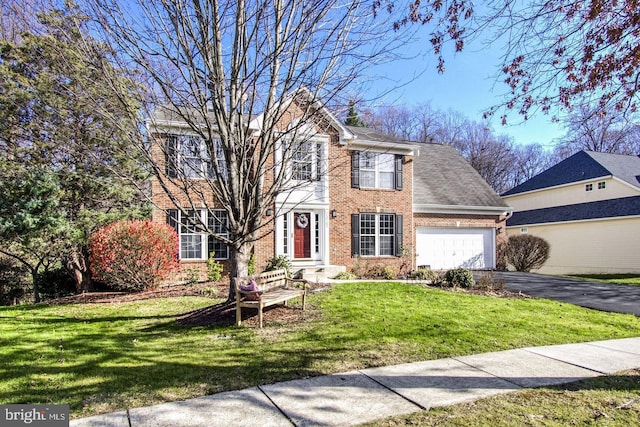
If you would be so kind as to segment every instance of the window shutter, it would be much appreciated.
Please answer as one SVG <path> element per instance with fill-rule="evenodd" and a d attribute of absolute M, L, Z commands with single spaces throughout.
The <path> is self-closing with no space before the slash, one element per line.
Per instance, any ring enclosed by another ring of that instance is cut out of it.
<path fill-rule="evenodd" d="M 322 178 L 323 170 L 322 171 L 323 165 L 323 160 L 322 156 L 323 152 L 323 146 L 320 144 L 318 142 L 315 146 L 316 154 L 316 180 L 321 182 Z"/>
<path fill-rule="evenodd" d="M 395 254 L 398 258 L 402 256 L 403 236 L 403 215 L 396 215 L 395 220 Z"/>
<path fill-rule="evenodd" d="M 178 210 L 174 209 L 170 209 L 166 211 L 166 221 L 169 226 L 171 226 L 178 234 Z"/>
<path fill-rule="evenodd" d="M 351 165 L 352 163 L 351 178 L 351 184 L 352 188 L 360 188 L 359 179 L 359 156 L 360 152 L 358 151 L 353 151 L 352 154 Z"/>
<path fill-rule="evenodd" d="M 352 214 L 351 216 L 352 240 L 352 256 L 355 257 L 360 255 L 360 214 Z"/>
<path fill-rule="evenodd" d="M 177 178 L 177 137 L 174 135 L 166 135 L 166 147 L 165 156 L 166 172 L 167 176 L 173 178 Z"/>
<path fill-rule="evenodd" d="M 401 155 L 396 155 L 395 158 L 395 189 L 398 190 L 402 190 L 403 188 L 403 156 Z"/>

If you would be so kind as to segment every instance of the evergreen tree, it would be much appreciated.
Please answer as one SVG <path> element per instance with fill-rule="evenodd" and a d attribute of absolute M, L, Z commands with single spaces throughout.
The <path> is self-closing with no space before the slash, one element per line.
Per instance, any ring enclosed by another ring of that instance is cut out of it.
<path fill-rule="evenodd" d="M 40 265 L 38 259 L 54 258 L 72 274 L 79 290 L 90 288 L 87 242 L 89 235 L 99 226 L 120 218 L 137 217 L 148 213 L 140 191 L 144 177 L 144 165 L 136 155 L 135 147 L 142 146 L 136 142 L 139 103 L 136 96 L 137 86 L 125 71 L 114 66 L 114 55 L 106 47 L 86 36 L 86 19 L 72 7 L 64 11 L 56 10 L 40 15 L 40 31 L 23 33 L 19 41 L 0 41 L 0 187 L 12 189 L 16 202 L 0 209 L 0 236 L 4 242 L 0 251 L 29 266 Z M 39 212 L 34 208 L 43 203 L 42 194 L 36 194 L 31 190 L 45 184 L 45 177 L 51 182 L 49 198 L 56 207 Z M 38 240 L 47 254 L 34 255 L 33 245 Z M 10 227 L 11 218 L 24 218 L 24 223 Z M 29 230 L 28 237 L 15 231 L 20 227 Z M 22 175 L 34 178 L 17 181 L 13 178 Z M 46 244 L 55 239 L 56 245 Z"/>
<path fill-rule="evenodd" d="M 349 104 L 349 108 L 346 120 L 345 119 L 345 124 L 349 126 L 366 127 L 366 123 L 360 118 L 356 110 L 355 105 L 355 101 L 350 99 Z"/>

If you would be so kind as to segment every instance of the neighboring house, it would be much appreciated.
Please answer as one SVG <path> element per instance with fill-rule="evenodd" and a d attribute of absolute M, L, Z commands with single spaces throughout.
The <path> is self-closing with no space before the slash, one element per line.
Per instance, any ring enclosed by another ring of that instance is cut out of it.
<path fill-rule="evenodd" d="M 278 197 L 266 221 L 268 225 L 255 247 L 257 269 L 263 269 L 269 259 L 277 255 L 287 255 L 296 271 L 306 272 L 307 277 L 334 274 L 345 269 L 388 266 L 408 270 L 424 265 L 439 269 L 461 266 L 473 268 L 494 268 L 495 262 L 496 234 L 503 230 L 505 216 L 510 210 L 454 148 L 432 144 L 416 144 L 394 138 L 371 129 L 347 126 L 338 121 L 322 106 L 316 111 L 322 118 L 309 124 L 304 133 L 312 136 L 304 141 L 307 155 L 291 158 L 290 171 L 295 187 Z M 179 195 L 172 200 L 155 177 L 152 183 L 155 221 L 167 221 L 177 229 L 180 241 L 180 256 L 183 267 L 194 267 L 206 272 L 205 262 L 211 253 L 223 263 L 229 258 L 229 252 L 225 245 L 214 238 L 191 227 L 188 222 L 198 217 L 220 233 L 225 233 L 226 215 L 220 206 L 205 204 L 190 206 L 186 198 Z M 154 116 L 150 130 L 157 144 L 154 153 L 169 179 L 178 170 L 197 170 L 197 175 L 211 174 L 210 160 L 204 156 L 203 143 L 191 135 L 185 123 L 160 112 Z M 283 165 L 281 154 L 276 150 L 273 156 L 274 171 Z M 201 190 L 207 199 L 213 199 L 206 190 Z M 258 117 L 252 121 L 253 126 L 260 126 Z M 293 98 L 291 108 L 299 107 Z"/>
<path fill-rule="evenodd" d="M 640 273 L 640 157 L 626 155 L 581 151 L 550 168 L 502 195 L 505 201 L 514 208 L 514 214 L 507 222 L 509 236 L 527 233 L 544 238 L 551 246 L 550 258 L 538 272 L 554 274 Z"/>

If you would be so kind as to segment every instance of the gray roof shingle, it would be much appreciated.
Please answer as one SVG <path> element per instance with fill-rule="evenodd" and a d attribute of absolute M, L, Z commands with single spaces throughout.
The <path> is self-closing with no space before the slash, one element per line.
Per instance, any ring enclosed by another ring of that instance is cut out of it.
<path fill-rule="evenodd" d="M 462 156 L 454 147 L 446 145 L 425 143 L 417 145 L 420 151 L 419 155 L 414 157 L 413 171 L 414 175 L 414 205 L 429 205 L 475 207 L 510 208 L 503 200 Z"/>
<path fill-rule="evenodd" d="M 569 205 L 544 208 L 519 212 L 515 212 L 512 217 L 507 220 L 507 226 L 517 226 L 550 223 L 622 217 L 640 215 L 640 196 L 634 196 L 622 198 L 605 200 Z"/>

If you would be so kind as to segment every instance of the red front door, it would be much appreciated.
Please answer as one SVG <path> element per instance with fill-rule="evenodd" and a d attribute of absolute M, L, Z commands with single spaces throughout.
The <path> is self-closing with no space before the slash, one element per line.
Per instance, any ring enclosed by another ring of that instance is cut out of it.
<path fill-rule="evenodd" d="M 311 213 L 302 213 L 296 212 L 294 215 L 294 258 L 311 258 Z"/>

